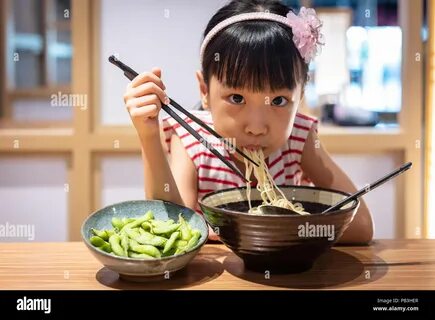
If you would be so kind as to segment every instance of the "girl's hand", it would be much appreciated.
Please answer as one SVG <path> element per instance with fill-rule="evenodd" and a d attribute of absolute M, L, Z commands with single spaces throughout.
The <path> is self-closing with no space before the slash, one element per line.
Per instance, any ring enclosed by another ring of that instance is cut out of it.
<path fill-rule="evenodd" d="M 124 102 L 134 126 L 140 138 L 157 137 L 159 136 L 159 128 L 158 115 L 161 108 L 162 102 L 167 102 L 168 98 L 164 91 L 166 88 L 161 79 L 161 70 L 158 68 L 154 68 L 149 72 L 145 72 L 140 74 L 136 77 L 128 84 L 124 97 Z"/>
<path fill-rule="evenodd" d="M 209 235 L 208 239 L 212 241 L 220 241 L 220 240 L 219 236 L 215 233 L 213 229 L 209 226 Z"/>

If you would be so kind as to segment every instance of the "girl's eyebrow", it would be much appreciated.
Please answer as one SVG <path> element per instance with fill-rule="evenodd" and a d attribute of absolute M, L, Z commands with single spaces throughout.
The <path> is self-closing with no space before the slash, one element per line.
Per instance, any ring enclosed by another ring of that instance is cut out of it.
<path fill-rule="evenodd" d="M 288 98 L 293 99 L 293 97 L 295 92 L 294 90 L 290 90 L 282 89 L 283 90 L 273 91 L 275 92 L 270 92 L 269 97 L 273 97 L 274 98 L 283 96 L 286 97 L 290 97 Z"/>
<path fill-rule="evenodd" d="M 273 91 L 267 92 L 269 93 L 264 95 L 267 96 L 271 96 L 275 97 L 282 96 L 288 96 L 292 98 L 295 92 L 295 90 L 291 90 L 287 88 L 282 88 L 280 89 L 275 90 L 277 91 Z M 250 91 L 243 88 L 239 88 L 228 86 L 226 82 L 224 80 L 223 82 L 219 82 L 219 83 L 224 90 L 232 91 L 236 91 L 245 93 L 245 91 Z"/>
<path fill-rule="evenodd" d="M 265 97 L 272 97 L 274 98 L 282 96 L 287 97 L 288 97 L 291 99 L 293 99 L 294 93 L 296 92 L 288 90 L 290 91 L 279 90 L 279 91 L 272 92 L 264 94 Z M 240 88 L 228 87 L 223 87 L 223 90 L 227 91 L 236 92 L 243 94 L 250 93 Z"/>
<path fill-rule="evenodd" d="M 245 94 L 246 92 L 247 91 L 241 88 L 237 88 L 225 86 L 222 86 L 222 90 L 228 91 L 231 92 L 237 92 L 241 94 Z"/>
<path fill-rule="evenodd" d="M 289 95 L 290 95 L 290 96 L 294 94 L 294 90 L 290 90 L 282 89 L 283 90 L 279 90 L 277 91 L 271 92 L 271 96 L 272 96 Z"/>
<path fill-rule="evenodd" d="M 220 82 L 220 84 L 224 89 L 231 90 L 237 90 L 242 91 L 242 88 L 237 88 L 229 86 L 226 82 Z"/>

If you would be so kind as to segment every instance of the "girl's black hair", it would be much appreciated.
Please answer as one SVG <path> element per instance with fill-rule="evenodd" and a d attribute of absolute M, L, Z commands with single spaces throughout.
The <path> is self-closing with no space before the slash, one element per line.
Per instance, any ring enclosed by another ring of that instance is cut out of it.
<path fill-rule="evenodd" d="M 204 81 L 208 85 L 212 76 L 216 76 L 218 80 L 233 88 L 245 88 L 257 92 L 267 89 L 274 91 L 284 88 L 294 89 L 298 83 L 306 84 L 308 74 L 308 65 L 304 62 L 293 41 L 293 34 L 290 27 L 274 21 L 255 20 L 235 23 L 220 31 L 210 42 L 205 51 L 202 66 Z M 243 13 L 265 11 L 285 16 L 291 9 L 278 0 L 233 0 L 222 8 L 211 18 L 204 32 L 204 37 L 220 22 L 232 16 Z"/>

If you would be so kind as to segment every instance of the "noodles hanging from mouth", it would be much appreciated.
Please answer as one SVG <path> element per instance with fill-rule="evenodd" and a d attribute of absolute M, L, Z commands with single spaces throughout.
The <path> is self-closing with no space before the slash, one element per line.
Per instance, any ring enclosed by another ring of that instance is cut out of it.
<path fill-rule="evenodd" d="M 300 203 L 292 203 L 291 201 L 287 200 L 284 194 L 277 186 L 268 170 L 267 165 L 265 162 L 263 151 L 260 149 L 256 151 L 244 149 L 244 152 L 254 161 L 260 165 L 257 167 L 246 159 L 244 157 L 244 161 L 246 169 L 245 176 L 247 180 L 249 180 L 253 172 L 258 182 L 257 185 L 257 189 L 260 193 L 263 202 L 262 205 L 253 208 L 251 204 L 251 187 L 250 183 L 247 183 L 247 195 L 249 206 L 249 213 L 257 214 L 261 214 L 260 208 L 265 205 L 271 205 L 292 210 L 302 215 L 306 215 L 308 214 Z M 276 190 L 280 193 L 278 194 L 274 191 Z"/>

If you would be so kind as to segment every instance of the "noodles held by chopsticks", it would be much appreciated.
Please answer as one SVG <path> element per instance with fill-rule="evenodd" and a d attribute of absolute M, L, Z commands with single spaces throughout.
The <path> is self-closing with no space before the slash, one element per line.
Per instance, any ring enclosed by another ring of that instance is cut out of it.
<path fill-rule="evenodd" d="M 257 190 L 259 190 L 263 202 L 260 206 L 252 208 L 251 201 L 251 187 L 250 183 L 247 183 L 247 195 L 249 206 L 249 213 L 257 214 L 261 214 L 260 208 L 265 205 L 271 205 L 292 210 L 302 215 L 306 215 L 308 214 L 300 203 L 292 203 L 291 201 L 287 200 L 284 194 L 277 186 L 268 170 L 267 165 L 265 162 L 263 151 L 260 149 L 256 151 L 244 149 L 244 152 L 254 161 L 260 165 L 257 167 L 245 158 L 244 161 L 246 169 L 245 174 L 246 179 L 249 180 L 253 171 L 258 182 L 257 185 Z M 280 193 L 278 194 L 274 191 L 276 190 Z"/>

